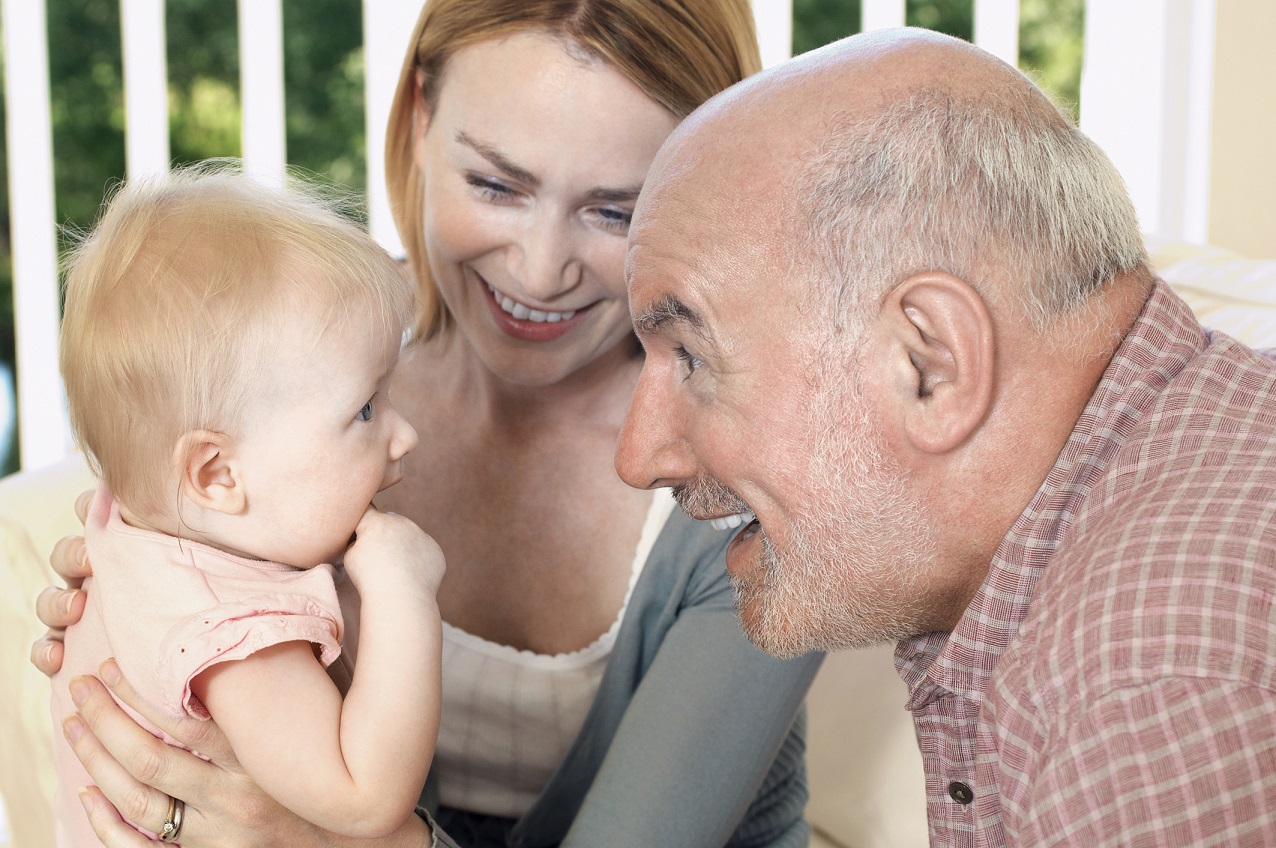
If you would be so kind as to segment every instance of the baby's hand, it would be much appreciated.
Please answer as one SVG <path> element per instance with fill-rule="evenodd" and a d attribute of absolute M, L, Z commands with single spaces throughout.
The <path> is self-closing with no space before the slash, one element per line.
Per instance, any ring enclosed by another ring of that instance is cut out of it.
<path fill-rule="evenodd" d="M 409 587 L 419 587 L 434 598 L 445 570 L 444 557 L 436 542 L 409 519 L 394 513 L 384 513 L 369 505 L 356 529 L 354 541 L 344 555 L 345 570 L 362 597 L 372 587 L 386 586 L 402 592 Z"/>

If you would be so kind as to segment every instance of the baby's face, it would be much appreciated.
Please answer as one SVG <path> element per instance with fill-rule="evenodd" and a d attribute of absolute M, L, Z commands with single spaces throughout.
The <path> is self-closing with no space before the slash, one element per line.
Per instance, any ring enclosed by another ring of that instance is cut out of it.
<path fill-rule="evenodd" d="M 305 569 L 337 558 L 344 552 L 358 523 L 375 494 L 402 478 L 402 458 L 417 444 L 416 432 L 390 401 L 389 386 L 401 345 L 402 333 L 382 322 L 350 316 L 343 324 L 316 330 L 313 322 L 303 320 L 279 329 L 276 361 L 262 365 L 262 390 L 255 402 L 248 404 L 243 435 L 236 442 L 248 500 L 248 531 L 254 537 L 244 549 L 256 556 Z"/>

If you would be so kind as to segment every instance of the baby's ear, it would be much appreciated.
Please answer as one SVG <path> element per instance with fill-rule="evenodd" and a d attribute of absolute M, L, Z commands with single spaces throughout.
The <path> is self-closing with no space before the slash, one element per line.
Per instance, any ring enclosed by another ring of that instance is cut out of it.
<path fill-rule="evenodd" d="M 174 449 L 174 460 L 181 473 L 180 482 L 181 493 L 188 500 L 200 508 L 232 515 L 242 514 L 247 507 L 245 488 L 233 459 L 231 438 L 223 433 L 206 430 L 193 430 L 184 434 L 178 439 Z"/>

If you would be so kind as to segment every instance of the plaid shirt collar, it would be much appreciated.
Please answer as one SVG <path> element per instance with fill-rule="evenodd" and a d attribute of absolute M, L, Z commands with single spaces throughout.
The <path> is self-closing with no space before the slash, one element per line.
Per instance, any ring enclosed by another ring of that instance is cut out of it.
<path fill-rule="evenodd" d="M 949 693 L 980 701 L 995 668 L 1029 610 L 1035 586 L 1073 522 L 1086 495 L 1166 384 L 1206 347 L 1207 338 L 1189 307 L 1159 279 L 1139 316 L 1106 369 L 1101 380 L 1041 487 L 998 547 L 985 580 L 952 633 L 927 633 L 899 642 L 894 664 L 911 691 L 907 709 L 916 710 Z"/>

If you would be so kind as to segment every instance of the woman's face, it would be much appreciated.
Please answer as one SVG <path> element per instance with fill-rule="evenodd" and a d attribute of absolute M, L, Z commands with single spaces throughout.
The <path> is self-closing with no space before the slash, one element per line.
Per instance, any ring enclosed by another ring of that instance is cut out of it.
<path fill-rule="evenodd" d="M 449 311 L 485 366 L 497 376 L 520 385 L 545 386 L 557 383 L 622 344 L 632 332 L 622 268 L 633 204 L 657 150 L 678 120 L 605 63 L 572 57 L 560 41 L 537 34 L 519 34 L 465 47 L 447 61 L 431 114 L 419 113 L 415 157 L 424 178 L 424 231 L 432 273 Z"/>

